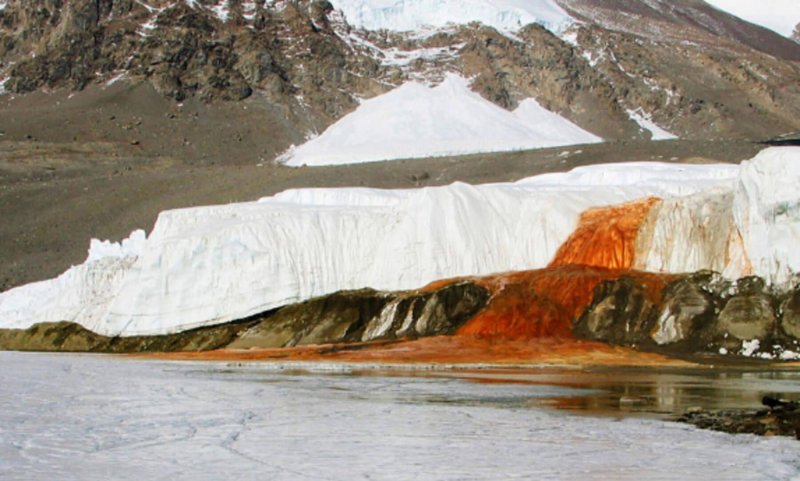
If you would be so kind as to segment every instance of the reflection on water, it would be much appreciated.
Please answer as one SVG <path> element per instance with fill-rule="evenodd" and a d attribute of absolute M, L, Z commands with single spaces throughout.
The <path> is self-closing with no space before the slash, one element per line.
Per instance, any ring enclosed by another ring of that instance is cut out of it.
<path fill-rule="evenodd" d="M 620 397 L 642 398 L 641 404 L 625 401 L 624 407 L 646 413 L 680 410 L 679 405 L 713 401 L 727 406 L 756 401 L 762 391 L 791 393 L 799 389 L 796 374 L 653 371 L 481 370 L 357 372 L 352 366 L 323 365 L 292 373 L 276 365 L 154 362 L 102 356 L 42 355 L 0 352 L 0 481 L 87 481 L 165 479 L 172 481 L 265 480 L 349 481 L 353 480 L 480 481 L 518 479 L 553 480 L 611 479 L 624 481 L 797 480 L 800 473 L 796 440 L 729 435 L 698 430 L 691 426 L 649 419 L 611 419 L 598 416 L 573 416 L 541 405 L 557 406 L 589 413 L 620 410 Z"/>
<path fill-rule="evenodd" d="M 556 397 L 545 401 L 544 405 L 566 410 L 596 414 L 620 414 L 665 417 L 681 414 L 691 407 L 701 407 L 705 409 L 733 409 L 761 407 L 761 398 L 767 394 L 784 398 L 797 399 L 800 392 L 800 372 L 750 372 L 695 370 L 671 372 L 655 371 L 618 371 L 585 371 L 550 380 L 550 384 L 593 389 L 593 393 L 588 395 Z"/>
<path fill-rule="evenodd" d="M 540 387 L 533 393 L 527 390 L 528 396 L 484 396 L 479 399 L 454 396 L 438 397 L 417 396 L 406 401 L 425 403 L 443 403 L 516 407 L 545 407 L 593 416 L 631 416 L 657 418 L 672 418 L 695 406 L 710 409 L 756 409 L 762 407 L 761 398 L 766 395 L 787 399 L 800 399 L 800 371 L 747 371 L 731 369 L 660 369 L 656 368 L 638 369 L 625 368 L 585 369 L 542 368 L 538 369 L 489 369 L 406 372 L 372 370 L 347 372 L 347 376 L 418 377 L 449 379 L 462 379 L 481 384 L 531 386 Z M 294 374 L 304 373 L 296 370 Z"/>

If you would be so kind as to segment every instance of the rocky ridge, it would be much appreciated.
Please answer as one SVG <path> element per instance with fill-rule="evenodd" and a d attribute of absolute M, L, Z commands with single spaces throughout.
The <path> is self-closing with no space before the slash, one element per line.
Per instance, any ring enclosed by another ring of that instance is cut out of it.
<path fill-rule="evenodd" d="M 669 283 L 661 293 L 660 302 L 653 302 L 647 298 L 644 286 L 627 276 L 601 283 L 595 289 L 594 300 L 576 321 L 573 329 L 577 337 L 665 353 L 718 353 L 722 355 L 737 355 L 767 359 L 793 359 L 800 351 L 800 341 L 798 325 L 798 306 L 800 302 L 800 288 L 781 289 L 767 286 L 760 277 L 741 278 L 735 282 L 727 281 L 718 274 L 709 271 L 683 276 Z"/>
<path fill-rule="evenodd" d="M 563 7 L 581 21 L 559 36 L 538 25 L 527 26 L 512 36 L 481 25 L 467 25 L 423 35 L 356 29 L 327 1 L 216 1 L 53 0 L 11 1 L 0 13 L 0 74 L 7 92 L 17 94 L 60 87 L 80 91 L 91 84 L 117 81 L 150 83 L 164 95 L 178 102 L 194 96 L 208 102 L 240 101 L 257 93 L 267 103 L 278 107 L 295 131 L 295 143 L 308 134 L 317 133 L 356 107 L 360 99 L 371 97 L 413 79 L 435 84 L 446 71 L 456 71 L 474 79 L 473 88 L 489 100 L 505 108 L 513 108 L 524 98 L 535 97 L 543 106 L 608 139 L 647 137 L 630 115 L 650 119 L 676 135 L 689 138 L 716 136 L 760 138 L 800 129 L 798 96 L 800 45 L 714 10 L 687 2 L 622 2 L 561 1 Z"/>

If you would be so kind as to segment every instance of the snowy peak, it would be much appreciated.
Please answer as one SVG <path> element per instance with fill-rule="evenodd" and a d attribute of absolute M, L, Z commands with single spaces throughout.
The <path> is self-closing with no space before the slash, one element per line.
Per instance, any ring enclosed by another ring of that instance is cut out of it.
<path fill-rule="evenodd" d="M 535 2 L 520 0 L 498 0 L 494 1 L 478 0 L 333 0 L 333 5 L 344 13 L 347 20 L 353 26 L 370 30 L 384 30 L 408 32 L 478 22 L 504 32 L 515 32 L 527 25 L 535 23 L 554 31 L 560 31 L 574 20 L 553 0 L 539 0 Z"/>

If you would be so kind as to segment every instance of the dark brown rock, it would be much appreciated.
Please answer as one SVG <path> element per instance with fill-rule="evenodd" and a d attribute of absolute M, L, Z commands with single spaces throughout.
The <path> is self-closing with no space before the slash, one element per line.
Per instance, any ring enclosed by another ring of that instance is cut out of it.
<path fill-rule="evenodd" d="M 776 315 L 773 305 L 775 301 L 771 294 L 767 292 L 764 280 L 757 277 L 749 277 L 738 280 L 736 287 L 736 294 L 731 297 L 719 313 L 715 327 L 717 338 L 724 336 L 732 342 L 757 339 L 764 340 L 773 334 L 776 326 Z"/>
<path fill-rule="evenodd" d="M 221 348 L 233 341 L 238 333 L 253 324 L 251 320 L 245 320 L 221 325 L 190 330 L 175 334 L 158 336 L 108 337 L 100 335 L 88 330 L 77 324 L 64 322 L 38 324 L 26 330 L 0 330 L 0 350 L 117 353 L 202 351 Z"/>
<path fill-rule="evenodd" d="M 691 424 L 700 428 L 735 434 L 754 434 L 764 436 L 787 436 L 800 440 L 800 412 L 797 408 L 797 402 L 788 402 L 761 410 L 722 410 L 708 411 L 700 409 L 692 409 L 675 420 L 682 423 Z"/>
<path fill-rule="evenodd" d="M 695 347 L 704 344 L 699 332 L 713 323 L 718 309 L 719 298 L 714 296 L 713 285 L 720 281 L 720 275 L 710 272 L 701 272 L 680 279 L 668 285 L 663 294 L 663 302 L 651 337 L 658 345 L 663 346 L 678 344 L 691 344 Z"/>
<path fill-rule="evenodd" d="M 653 303 L 647 299 L 643 286 L 637 284 L 631 277 L 623 276 L 615 281 L 605 281 L 597 286 L 592 303 L 584 312 L 573 326 L 573 333 L 578 337 L 584 339 L 597 340 L 613 344 L 638 346 L 643 343 L 650 344 L 650 333 L 653 327 L 657 310 Z"/>
<path fill-rule="evenodd" d="M 229 347 L 234 348 L 267 347 L 288 347 L 301 345 L 386 340 L 453 334 L 460 326 L 485 306 L 489 298 L 489 293 L 486 289 L 467 282 L 450 285 L 432 292 L 410 292 L 388 293 L 371 290 L 343 291 L 282 308 L 260 320 L 257 324 L 242 333 Z"/>
<path fill-rule="evenodd" d="M 780 321 L 780 327 L 783 333 L 787 336 L 800 340 L 800 287 L 797 287 L 790 293 L 780 307 L 781 316 Z"/>

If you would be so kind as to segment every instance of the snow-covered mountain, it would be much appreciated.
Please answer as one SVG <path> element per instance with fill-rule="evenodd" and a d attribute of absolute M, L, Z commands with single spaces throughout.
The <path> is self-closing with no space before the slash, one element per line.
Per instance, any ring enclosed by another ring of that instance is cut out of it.
<path fill-rule="evenodd" d="M 799 45 L 698 1 L 635 0 L 462 1 L 424 0 L 251 1 L 235 0 L 80 0 L 64 3 L 51 0 L 10 0 L 0 12 L 0 81 L 9 95 L 63 88 L 82 91 L 96 84 L 149 84 L 177 102 L 193 97 L 214 104 L 257 99 L 269 121 L 281 127 L 269 138 L 252 138 L 242 144 L 261 146 L 260 152 L 277 153 L 317 135 L 356 110 L 364 101 L 414 82 L 436 87 L 450 73 L 470 79 L 470 90 L 510 113 L 527 99 L 602 139 L 743 137 L 760 139 L 800 129 Z M 0 125 L 8 132 L 16 132 L 16 127 Z"/>

